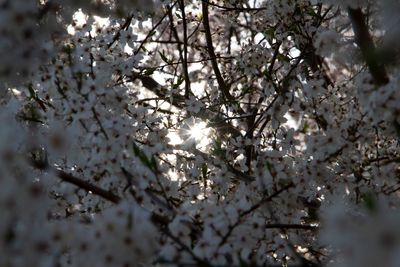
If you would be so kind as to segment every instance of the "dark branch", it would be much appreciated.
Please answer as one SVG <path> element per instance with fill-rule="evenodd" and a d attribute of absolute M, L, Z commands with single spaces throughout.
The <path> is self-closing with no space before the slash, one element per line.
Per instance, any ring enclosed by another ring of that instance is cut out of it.
<path fill-rule="evenodd" d="M 121 32 L 123 30 L 127 30 L 129 27 L 132 21 L 133 17 L 133 15 L 129 15 L 131 16 L 127 17 L 124 23 L 120 28 L 116 34 L 114 35 L 113 39 L 107 46 L 108 49 L 110 49 L 113 44 L 120 38 Z"/>
<path fill-rule="evenodd" d="M 204 3 L 210 4 L 209 5 L 223 10 L 224 11 L 242 12 L 256 12 L 266 10 L 269 8 L 267 7 L 251 8 L 235 7 L 231 7 L 223 6 L 210 2 L 206 0 L 202 0 L 203 4 Z"/>
<path fill-rule="evenodd" d="M 224 97 L 226 99 L 230 101 L 234 101 L 235 100 L 233 96 L 231 95 L 229 91 L 229 87 L 223 78 L 218 66 L 212 40 L 211 31 L 209 23 L 208 4 L 208 2 L 203 1 L 202 4 L 203 19 L 203 23 L 205 34 L 207 45 L 207 50 L 209 54 L 214 72 L 220 89 L 221 90 Z"/>
<path fill-rule="evenodd" d="M 120 202 L 121 198 L 110 191 L 101 188 L 86 181 L 66 172 L 62 170 L 57 169 L 47 164 L 47 162 L 38 161 L 34 159 L 31 159 L 30 162 L 32 166 L 40 170 L 45 171 L 51 171 L 55 173 L 57 177 L 59 177 L 62 181 L 70 183 L 76 186 L 101 197 L 116 204 Z"/>
<path fill-rule="evenodd" d="M 138 79 L 142 82 L 143 86 L 154 93 L 159 97 L 163 99 L 172 105 L 180 109 L 185 109 L 184 96 L 177 94 L 173 94 L 171 98 L 167 96 L 167 90 L 156 81 L 152 77 L 138 73 L 132 73 L 131 81 Z M 225 118 L 211 111 L 207 108 L 203 108 L 197 113 L 192 115 L 199 118 L 204 120 L 209 121 L 209 126 L 214 128 L 222 135 L 226 134 L 230 134 L 234 137 L 242 136 L 241 132 L 230 123 L 226 122 Z"/>
<path fill-rule="evenodd" d="M 365 60 L 367 65 L 376 85 L 386 85 L 389 81 L 384 65 L 379 62 L 375 46 L 372 38 L 369 32 L 365 17 L 361 9 L 348 8 L 349 16 L 352 24 L 355 37 L 355 42 L 359 47 Z"/>

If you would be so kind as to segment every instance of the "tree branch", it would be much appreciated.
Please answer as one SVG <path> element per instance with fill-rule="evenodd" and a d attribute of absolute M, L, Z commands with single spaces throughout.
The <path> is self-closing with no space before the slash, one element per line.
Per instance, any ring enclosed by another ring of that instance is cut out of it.
<path fill-rule="evenodd" d="M 267 7 L 251 8 L 235 7 L 231 7 L 223 6 L 210 2 L 206 0 L 200 0 L 204 3 L 206 3 L 212 6 L 223 10 L 224 11 L 242 12 L 257 12 L 261 11 L 266 10 L 269 8 Z"/>
<path fill-rule="evenodd" d="M 257 203 L 247 210 L 239 214 L 239 217 L 235 223 L 229 226 L 228 230 L 224 236 L 222 238 L 219 244 L 219 247 L 223 245 L 228 239 L 229 237 L 237 226 L 239 226 L 242 221 L 243 217 L 247 216 L 248 215 L 252 212 L 259 208 L 261 205 L 266 203 L 270 201 L 281 194 L 283 192 L 294 186 L 294 185 L 295 184 L 291 183 L 287 185 L 278 190 L 272 194 L 268 196 L 263 198 Z M 270 227 L 273 228 L 277 228 L 275 227 Z M 276 226 L 278 225 L 273 225 Z"/>
<path fill-rule="evenodd" d="M 36 168 L 43 171 L 51 171 L 55 173 L 57 177 L 58 177 L 63 181 L 70 183 L 76 186 L 101 197 L 116 204 L 120 202 L 121 198 L 110 191 L 104 189 L 92 184 L 91 183 L 77 177 L 62 170 L 57 169 L 51 166 L 46 162 L 38 161 L 34 159 L 31 159 L 30 162 L 31 165 Z"/>
<path fill-rule="evenodd" d="M 359 47 L 362 53 L 367 65 L 376 85 L 386 85 L 389 81 L 384 65 L 379 62 L 375 46 L 372 38 L 369 32 L 368 27 L 366 23 L 365 16 L 360 8 L 356 9 L 348 8 L 348 12 L 352 25 L 355 36 L 355 42 Z"/>
<path fill-rule="evenodd" d="M 144 39 L 142 43 L 141 42 L 139 46 L 136 50 L 133 54 L 133 55 L 137 55 L 143 47 L 144 45 L 147 41 L 153 34 L 153 32 L 162 22 L 168 15 L 168 14 L 173 8 L 176 4 L 177 2 L 176 0 L 167 10 L 161 18 L 152 28 L 148 33 Z"/>
<path fill-rule="evenodd" d="M 187 27 L 187 23 L 185 11 L 185 5 L 184 0 L 180 0 L 179 5 L 180 3 L 180 8 L 182 13 L 183 33 L 183 44 L 184 48 L 183 55 L 183 65 L 182 63 L 184 73 L 185 81 L 185 97 L 189 99 L 189 94 L 191 93 L 190 84 L 190 79 L 188 69 L 187 57 L 188 51 L 188 44 Z"/>
<path fill-rule="evenodd" d="M 112 40 L 107 46 L 108 49 L 110 49 L 113 44 L 120 38 L 121 32 L 123 30 L 127 30 L 129 27 L 132 21 L 133 17 L 133 15 L 129 15 L 131 16 L 127 17 L 124 23 L 120 28 L 116 34 L 114 36 Z"/>
<path fill-rule="evenodd" d="M 142 82 L 143 86 L 154 93 L 159 97 L 163 99 L 172 105 L 180 109 L 184 109 L 184 96 L 177 94 L 173 94 L 171 98 L 166 95 L 167 90 L 161 86 L 158 82 L 153 79 L 152 77 L 138 73 L 133 73 L 131 79 L 133 80 L 138 79 Z M 215 127 L 220 135 L 230 134 L 234 137 L 242 136 L 241 132 L 230 123 L 226 122 L 226 119 L 215 113 L 211 111 L 207 108 L 202 108 L 197 114 L 193 113 L 192 115 L 198 118 L 209 121 L 209 127 Z"/>
<path fill-rule="evenodd" d="M 209 23 L 208 4 L 208 2 L 202 1 L 203 23 L 205 34 L 207 46 L 207 48 L 211 61 L 213 70 L 214 70 L 219 87 L 223 94 L 224 98 L 230 101 L 234 101 L 236 99 L 230 94 L 229 90 L 229 87 L 223 78 L 219 69 L 213 45 L 212 40 L 211 32 Z"/>

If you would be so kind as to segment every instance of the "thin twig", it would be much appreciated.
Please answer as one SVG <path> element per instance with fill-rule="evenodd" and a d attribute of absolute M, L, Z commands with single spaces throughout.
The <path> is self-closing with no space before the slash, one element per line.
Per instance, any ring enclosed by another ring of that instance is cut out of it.
<path fill-rule="evenodd" d="M 129 15 L 131 16 L 127 17 L 124 23 L 120 28 L 116 34 L 114 36 L 112 41 L 107 45 L 107 49 L 110 49 L 113 44 L 120 38 L 121 32 L 123 30 L 127 30 L 129 27 L 132 21 L 133 17 L 133 15 Z"/>
<path fill-rule="evenodd" d="M 206 3 L 210 5 L 211 6 L 221 9 L 225 11 L 242 12 L 256 12 L 266 10 L 269 8 L 267 7 L 252 8 L 234 7 L 229 7 L 223 6 L 210 2 L 206 0 L 200 0 L 204 3 Z"/>
<path fill-rule="evenodd" d="M 153 34 L 154 31 L 162 22 L 168 15 L 168 14 L 176 4 L 177 2 L 176 0 L 167 10 L 164 14 L 162 18 L 155 24 L 146 36 L 143 41 L 136 50 L 133 54 L 133 55 L 137 55 L 143 47 L 144 45 L 147 41 Z"/>
<path fill-rule="evenodd" d="M 274 193 L 273 194 L 261 199 L 260 201 L 251 207 L 247 210 L 239 214 L 239 216 L 236 222 L 230 226 L 227 232 L 222 238 L 218 246 L 222 246 L 227 240 L 237 226 L 242 222 L 242 218 L 259 208 L 261 205 L 266 203 L 270 201 L 281 194 L 283 192 L 294 186 L 294 185 L 295 184 L 291 183 L 278 190 Z"/>

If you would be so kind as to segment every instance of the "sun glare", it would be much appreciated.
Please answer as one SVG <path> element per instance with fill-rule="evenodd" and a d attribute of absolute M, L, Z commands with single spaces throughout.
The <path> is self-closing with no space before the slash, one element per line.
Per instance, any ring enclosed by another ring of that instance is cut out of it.
<path fill-rule="evenodd" d="M 167 136 L 171 145 L 179 145 L 190 146 L 195 145 L 199 149 L 203 149 L 211 144 L 210 136 L 213 129 L 208 127 L 206 122 L 200 120 L 198 119 L 190 118 L 185 120 L 180 128 L 175 132 L 170 132 Z"/>
<path fill-rule="evenodd" d="M 169 140 L 169 144 L 172 145 L 178 145 L 182 143 L 182 140 L 179 134 L 175 132 L 172 132 L 172 131 L 168 133 L 167 137 Z"/>
<path fill-rule="evenodd" d="M 195 141 L 202 141 L 202 139 L 204 139 L 208 137 L 210 129 L 208 127 L 207 129 L 207 124 L 204 122 L 199 122 L 190 127 L 189 131 L 190 137 L 191 138 L 195 139 Z"/>

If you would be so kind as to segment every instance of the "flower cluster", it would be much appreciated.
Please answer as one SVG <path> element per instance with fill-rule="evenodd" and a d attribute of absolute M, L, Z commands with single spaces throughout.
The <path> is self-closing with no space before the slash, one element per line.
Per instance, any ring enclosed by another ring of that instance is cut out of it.
<path fill-rule="evenodd" d="M 395 20 L 391 7 L 398 8 L 396 1 L 340 1 L 305 0 L 223 1 L 121 1 L 39 1 L 0 1 L 1 39 L 0 78 L 2 82 L 0 99 L 0 266 L 12 267 L 147 266 L 399 266 L 399 203 L 400 151 L 399 66 L 396 31 L 391 28 Z"/>

